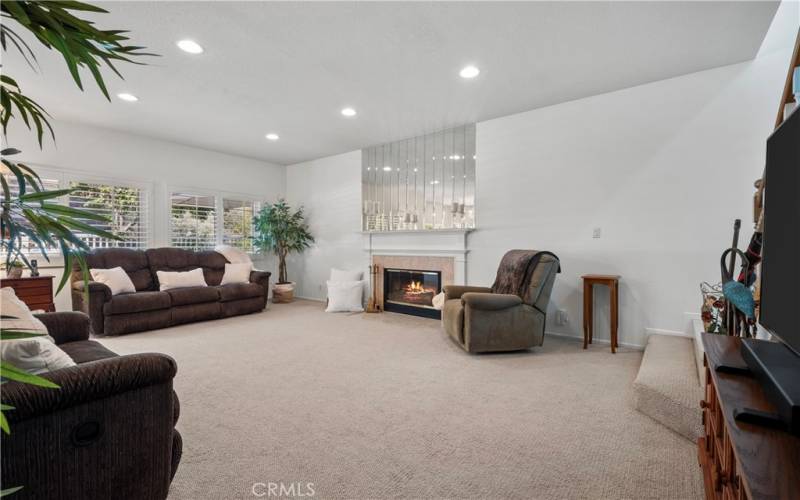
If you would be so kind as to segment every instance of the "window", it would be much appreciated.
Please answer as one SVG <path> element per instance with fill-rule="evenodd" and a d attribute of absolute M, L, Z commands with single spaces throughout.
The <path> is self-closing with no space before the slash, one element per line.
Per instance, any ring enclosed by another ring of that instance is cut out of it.
<path fill-rule="evenodd" d="M 251 252 L 253 248 L 253 243 L 252 239 L 254 230 L 253 223 L 253 217 L 256 207 L 255 202 L 223 198 L 223 243 L 240 249 L 247 252 Z"/>
<path fill-rule="evenodd" d="M 23 236 L 21 242 L 21 249 L 23 254 L 36 256 L 41 254 L 40 248 L 27 237 Z M 16 199 L 19 195 L 19 187 L 15 174 L 8 173 L 3 175 L 9 187 L 10 199 Z M 42 188 L 47 191 L 59 189 L 59 180 L 41 176 Z M 45 248 L 47 253 L 57 253 L 61 250 L 56 246 L 52 247 L 49 246 Z M 18 221 L 22 220 L 21 214 L 12 213 L 12 218 Z M 4 191 L 0 190 L 0 200 L 6 201 Z M 26 193 L 33 192 L 30 187 L 26 187 Z M 54 200 L 49 200 L 50 203 L 59 203 L 58 199 Z"/>
<path fill-rule="evenodd" d="M 78 182 L 72 181 L 69 186 L 74 191 L 68 195 L 68 203 L 70 207 L 90 211 L 108 218 L 108 222 L 86 221 L 86 223 L 103 230 L 111 232 L 123 239 L 119 240 L 109 239 L 76 231 L 75 234 L 91 248 L 100 248 L 117 247 L 137 249 L 142 249 L 148 246 L 149 235 L 147 191 L 136 187 Z"/>
<path fill-rule="evenodd" d="M 43 189 L 48 190 L 71 188 L 73 192 L 63 197 L 49 201 L 49 203 L 58 203 L 104 216 L 109 222 L 82 220 L 81 222 L 118 235 L 123 240 L 115 240 L 88 234 L 73 228 L 73 234 L 86 243 L 89 248 L 123 247 L 128 248 L 147 248 L 149 241 L 148 190 L 143 188 L 105 183 L 96 183 L 65 179 L 63 173 L 54 175 L 42 175 Z M 18 195 L 18 187 L 15 176 L 11 174 L 4 174 L 13 199 Z M 40 250 L 26 239 L 23 239 L 24 253 L 33 255 L 40 254 Z M 48 253 L 59 253 L 59 248 L 46 248 Z"/>
<path fill-rule="evenodd" d="M 214 196 L 185 193 L 178 193 L 172 192 L 170 201 L 171 215 L 171 246 L 194 250 L 212 249 L 216 243 L 217 212 Z"/>

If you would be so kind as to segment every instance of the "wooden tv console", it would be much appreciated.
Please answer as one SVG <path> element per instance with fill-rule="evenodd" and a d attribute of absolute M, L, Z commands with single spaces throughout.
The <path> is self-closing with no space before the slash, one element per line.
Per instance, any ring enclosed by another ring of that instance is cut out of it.
<path fill-rule="evenodd" d="M 706 499 L 800 499 L 800 438 L 781 431 L 734 420 L 734 410 L 745 408 L 774 412 L 774 406 L 768 401 L 764 392 L 756 380 L 748 375 L 717 372 L 715 368 L 721 364 L 743 364 L 740 352 L 741 339 L 724 335 L 702 333 L 705 356 L 704 360 L 706 375 L 705 399 L 701 403 L 705 436 L 698 438 L 698 457 L 703 473 Z"/>

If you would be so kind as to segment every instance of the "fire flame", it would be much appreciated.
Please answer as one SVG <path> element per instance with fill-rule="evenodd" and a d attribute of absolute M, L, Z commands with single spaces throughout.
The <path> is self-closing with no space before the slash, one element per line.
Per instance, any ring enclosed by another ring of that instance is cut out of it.
<path fill-rule="evenodd" d="M 422 281 L 412 281 L 405 287 L 404 292 L 411 294 L 421 294 L 431 291 L 423 287 Z"/>

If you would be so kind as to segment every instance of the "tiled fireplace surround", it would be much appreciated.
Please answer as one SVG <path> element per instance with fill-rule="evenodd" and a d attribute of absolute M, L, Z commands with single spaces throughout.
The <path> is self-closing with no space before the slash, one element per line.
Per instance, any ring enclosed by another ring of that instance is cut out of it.
<path fill-rule="evenodd" d="M 442 272 L 442 286 L 454 284 L 461 285 L 466 284 L 466 240 L 469 230 L 431 230 L 425 231 L 364 232 L 364 250 L 369 253 L 370 264 L 377 264 L 379 268 L 376 278 L 377 303 L 383 310 L 383 269 L 392 268 L 437 271 Z"/>

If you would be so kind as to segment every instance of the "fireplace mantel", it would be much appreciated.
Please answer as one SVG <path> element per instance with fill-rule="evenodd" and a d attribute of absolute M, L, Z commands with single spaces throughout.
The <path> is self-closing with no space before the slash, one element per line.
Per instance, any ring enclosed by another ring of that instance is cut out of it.
<path fill-rule="evenodd" d="M 389 232 L 362 232 L 363 237 L 364 251 L 368 253 L 370 262 L 374 261 L 373 256 L 448 257 L 453 259 L 453 268 L 454 274 L 452 284 L 461 285 L 466 284 L 466 256 L 469 251 L 467 247 L 467 236 L 474 229 L 447 229 L 443 230 L 393 231 Z"/>
<path fill-rule="evenodd" d="M 467 236 L 474 229 L 448 229 L 446 230 L 432 230 L 377 232 L 362 232 L 364 240 L 364 250 L 373 254 L 378 253 L 389 255 L 459 255 L 463 256 L 468 253 L 467 244 Z"/>

